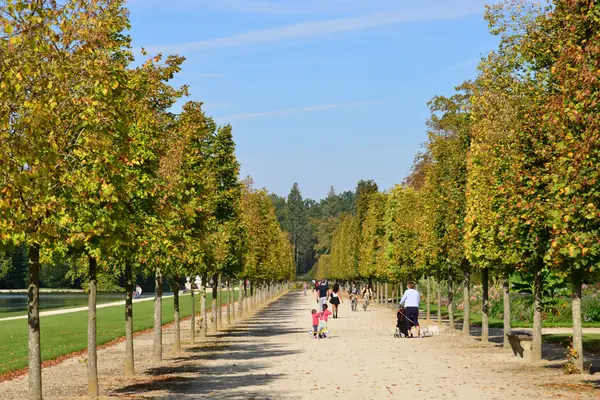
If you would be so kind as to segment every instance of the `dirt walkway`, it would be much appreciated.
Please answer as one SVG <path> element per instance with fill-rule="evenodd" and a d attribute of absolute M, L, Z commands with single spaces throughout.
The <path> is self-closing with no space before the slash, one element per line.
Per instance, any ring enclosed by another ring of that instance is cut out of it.
<path fill-rule="evenodd" d="M 555 363 L 547 362 L 534 366 L 497 347 L 443 332 L 440 337 L 420 339 L 393 339 L 395 313 L 391 310 L 378 306 L 352 313 L 347 300 L 341 307 L 339 319 L 330 319 L 329 327 L 333 334 L 327 339 L 315 340 L 308 333 L 310 326 L 310 309 L 315 307 L 314 297 L 296 292 L 284 296 L 228 332 L 218 333 L 202 345 L 185 347 L 179 356 L 166 350 L 164 363 L 156 367 L 150 366 L 151 336 L 147 333 L 136 338 L 137 377 L 131 381 L 121 376 L 124 345 L 120 344 L 99 352 L 101 393 L 112 398 L 216 398 L 305 399 L 319 397 L 378 399 L 398 399 L 411 397 L 415 399 L 553 399 L 598 399 L 600 390 L 590 388 L 600 383 L 597 376 L 564 376 Z M 73 359 L 44 370 L 45 399 L 86 395 L 85 363 L 80 359 Z M 0 385 L 0 398 L 25 398 L 27 377 Z M 165 331 L 165 349 L 169 349 L 172 330 L 168 327 Z M 184 334 L 189 329 L 183 324 Z"/>

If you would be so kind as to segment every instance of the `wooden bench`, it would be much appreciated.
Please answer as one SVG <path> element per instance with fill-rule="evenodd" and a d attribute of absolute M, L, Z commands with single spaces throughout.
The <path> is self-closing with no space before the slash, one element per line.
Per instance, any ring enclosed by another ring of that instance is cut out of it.
<path fill-rule="evenodd" d="M 525 359 L 531 360 L 531 354 L 533 337 L 532 333 L 525 331 L 513 331 L 506 334 L 512 349 L 515 356 Z"/>

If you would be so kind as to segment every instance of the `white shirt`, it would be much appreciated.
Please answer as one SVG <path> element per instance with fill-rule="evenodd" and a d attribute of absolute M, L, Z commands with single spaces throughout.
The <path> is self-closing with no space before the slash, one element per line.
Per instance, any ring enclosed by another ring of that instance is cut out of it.
<path fill-rule="evenodd" d="M 404 293 L 400 302 L 402 305 L 403 303 L 405 307 L 419 307 L 420 299 L 420 295 L 418 291 L 414 289 L 407 289 Z"/>

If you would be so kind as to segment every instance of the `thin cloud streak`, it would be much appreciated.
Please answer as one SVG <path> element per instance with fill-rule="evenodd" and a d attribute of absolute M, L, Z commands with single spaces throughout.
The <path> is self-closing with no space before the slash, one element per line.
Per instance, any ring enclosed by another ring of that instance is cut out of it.
<path fill-rule="evenodd" d="M 151 53 L 187 53 L 209 49 L 240 46 L 278 42 L 279 41 L 312 37 L 347 32 L 364 30 L 396 24 L 454 19 L 477 14 L 481 12 L 480 7 L 465 7 L 467 8 L 448 10 L 449 9 L 400 11 L 376 13 L 359 17 L 301 23 L 274 28 L 256 30 L 238 34 L 232 36 L 178 44 L 149 46 L 145 48 Z"/>
<path fill-rule="evenodd" d="M 383 103 L 380 101 L 365 101 L 361 102 L 343 103 L 318 105 L 296 108 L 290 108 L 286 109 L 262 112 L 246 113 L 235 114 L 216 118 L 216 119 L 229 121 L 236 120 L 256 119 L 280 116 L 287 116 L 297 114 L 314 112 L 325 111 L 335 109 L 342 109 L 369 106 Z"/>

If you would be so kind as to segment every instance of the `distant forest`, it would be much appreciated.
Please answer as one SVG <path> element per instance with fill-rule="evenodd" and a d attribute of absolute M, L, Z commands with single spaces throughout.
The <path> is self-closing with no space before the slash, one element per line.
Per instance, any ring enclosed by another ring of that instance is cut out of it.
<path fill-rule="evenodd" d="M 298 276 L 309 272 L 317 262 L 320 257 L 325 254 L 330 254 L 333 235 L 340 221 L 343 214 L 360 214 L 361 206 L 367 199 L 368 195 L 378 191 L 378 185 L 372 180 L 360 180 L 357 185 L 355 191 L 346 191 L 338 194 L 332 185 L 326 197 L 318 202 L 309 198 L 303 199 L 299 185 L 294 183 L 287 198 L 273 194 L 269 194 L 275 206 L 277 216 L 282 229 L 289 233 L 290 241 L 294 249 L 294 256 Z"/>

